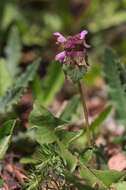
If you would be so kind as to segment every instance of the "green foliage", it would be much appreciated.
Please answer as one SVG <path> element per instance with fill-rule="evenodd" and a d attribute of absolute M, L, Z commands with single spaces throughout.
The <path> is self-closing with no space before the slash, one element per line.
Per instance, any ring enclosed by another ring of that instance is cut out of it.
<path fill-rule="evenodd" d="M 64 72 L 66 76 L 70 78 L 73 82 L 77 82 L 82 79 L 85 74 L 86 74 L 87 70 L 88 69 L 84 66 L 79 66 L 67 64 L 64 64 L 63 67 Z"/>
<path fill-rule="evenodd" d="M 0 178 L 0 187 L 2 187 L 4 183 L 3 179 Z"/>
<path fill-rule="evenodd" d="M 102 69 L 100 64 L 91 64 L 89 71 L 85 74 L 84 79 L 86 85 L 91 86 L 96 85 L 94 84 L 98 81 L 96 80 L 100 78 L 102 73 Z M 93 60 L 89 61 L 92 63 Z"/>
<path fill-rule="evenodd" d="M 57 140 L 56 132 L 55 130 L 57 126 L 63 125 L 67 123 L 66 121 L 56 117 L 50 112 L 42 106 L 41 106 L 38 104 L 34 104 L 34 108 L 30 115 L 29 120 L 33 129 L 35 130 L 35 137 L 38 143 L 42 145 L 42 144 L 47 143 L 51 143 Z"/>
<path fill-rule="evenodd" d="M 30 65 L 28 67 L 24 73 L 20 75 L 20 77 L 16 80 L 14 85 L 6 92 L 4 96 L 0 98 L 0 112 L 3 113 L 13 108 L 11 107 L 18 102 L 26 87 L 28 87 L 29 82 L 32 81 L 35 75 L 37 70 L 40 63 L 40 59 L 39 59 L 35 61 Z"/>
<path fill-rule="evenodd" d="M 106 107 L 97 117 L 91 124 L 90 126 L 90 130 L 94 133 L 96 133 L 98 131 L 98 127 L 101 126 L 101 125 L 109 115 L 112 109 L 112 106 L 110 105 Z"/>
<path fill-rule="evenodd" d="M 34 170 L 33 170 L 29 173 L 29 177 L 28 181 L 25 186 L 30 190 L 34 189 L 38 189 L 39 187 L 43 187 L 44 189 L 44 184 L 48 184 L 51 180 L 52 179 L 59 180 L 64 179 L 64 163 L 62 159 L 60 157 L 58 153 L 58 150 L 56 145 L 51 145 L 52 144 L 48 145 L 43 145 L 37 149 L 33 156 L 33 158 L 35 161 L 36 165 L 32 166 L 34 167 Z"/>
<path fill-rule="evenodd" d="M 5 5 L 2 19 L 1 26 L 1 27 L 3 31 L 7 30 L 10 25 L 16 21 L 19 21 L 21 26 L 22 24 L 25 25 L 22 23 L 25 23 L 24 17 L 23 16 L 19 10 L 17 5 L 14 3 L 9 2 L 11 1 L 5 0 L 4 3 L 2 2 L 3 5 L 5 2 Z"/>
<path fill-rule="evenodd" d="M 21 40 L 20 38 L 18 29 L 16 27 L 12 27 L 9 34 L 7 45 L 5 49 L 6 57 L 7 65 L 10 76 L 14 79 L 19 72 L 19 69 L 18 65 L 20 61 L 21 57 L 21 48 L 22 50 Z"/>
<path fill-rule="evenodd" d="M 87 183 L 88 184 L 92 186 L 95 186 L 97 183 L 97 186 L 101 189 L 99 190 L 104 190 L 110 188 L 110 187 L 113 183 L 117 183 L 121 178 L 125 176 L 125 172 L 121 172 L 106 170 L 98 170 L 92 169 L 83 164 L 82 166 L 81 164 L 80 173 L 81 176 Z"/>
<path fill-rule="evenodd" d="M 59 130 L 57 132 L 58 137 L 62 142 L 65 146 L 66 147 L 72 146 L 70 145 L 73 144 L 74 140 L 75 142 L 77 138 L 78 139 L 83 133 L 83 130 L 75 131 L 76 132 L 72 131 L 69 131 L 61 129 L 60 131 L 60 127 Z"/>
<path fill-rule="evenodd" d="M 60 154 L 66 164 L 69 171 L 72 172 L 74 171 L 77 165 L 77 160 L 76 156 L 75 156 L 65 147 L 63 143 L 58 141 L 58 144 L 60 148 Z"/>
<path fill-rule="evenodd" d="M 6 60 L 1 58 L 0 61 L 0 96 L 3 96 L 4 94 L 10 86 L 12 83 L 12 78 L 11 78 L 7 69 L 7 64 Z"/>
<path fill-rule="evenodd" d="M 104 64 L 104 68 L 105 78 L 107 82 L 108 88 L 109 98 L 110 96 L 111 100 L 114 104 L 116 108 L 118 115 L 120 121 L 126 124 L 126 95 L 124 82 L 122 83 L 120 76 L 125 76 L 126 72 L 126 71 L 125 67 L 122 66 L 117 56 L 112 50 L 108 49 L 106 49 L 105 53 Z"/>
<path fill-rule="evenodd" d="M 65 142 L 70 142 L 70 144 L 73 150 L 74 149 L 75 149 L 79 151 L 80 152 L 82 152 L 85 148 L 88 141 L 87 137 L 85 132 L 81 131 L 77 132 L 79 133 L 75 132 L 73 133 L 75 134 L 66 134 L 66 137 L 64 134 L 64 142 L 66 138 L 70 140 L 68 141 Z M 90 129 L 91 133 L 95 136 L 97 136 L 100 131 L 100 128 L 103 123 L 109 115 L 112 109 L 112 106 L 110 105 L 106 107 L 95 119 L 90 125 Z M 74 137 L 71 136 L 73 135 Z"/>
<path fill-rule="evenodd" d="M 37 127 L 36 129 L 35 138 L 37 142 L 41 145 L 45 144 L 46 143 L 47 144 L 55 142 L 57 139 L 57 137 L 54 130 L 51 126 L 41 126 L 41 128 L 39 127 L 40 128 Z"/>
<path fill-rule="evenodd" d="M 30 115 L 29 119 L 30 123 L 36 126 L 40 126 L 40 127 L 44 125 L 51 126 L 54 128 L 55 128 L 60 125 L 63 125 L 67 123 L 65 120 L 55 117 L 52 113 L 42 106 L 37 103 L 36 104 L 35 102 L 34 107 Z"/>
<path fill-rule="evenodd" d="M 72 118 L 72 117 L 76 112 L 80 102 L 80 100 L 79 96 L 75 96 L 72 98 L 71 99 L 68 103 L 64 110 L 62 112 L 60 116 L 61 118 L 65 120 L 69 120 L 69 122 Z"/>
<path fill-rule="evenodd" d="M 55 61 L 53 61 L 53 63 L 52 61 L 48 67 L 47 72 L 47 73 L 45 77 L 42 81 L 42 85 L 39 78 L 38 80 L 37 77 L 34 83 L 34 87 L 33 85 L 37 98 L 37 100 L 42 103 L 43 106 L 48 106 L 53 100 L 58 91 L 60 90 L 63 84 L 64 80 L 64 78 L 60 63 Z"/>
<path fill-rule="evenodd" d="M 34 105 L 34 108 L 31 114 L 30 115 L 30 119 L 29 117 L 30 122 L 33 126 L 34 127 L 31 129 L 35 129 L 35 136 L 36 140 L 40 145 L 47 144 L 55 142 L 57 142 L 60 149 L 60 153 L 62 158 L 65 160 L 68 167 L 70 171 L 73 171 L 75 168 L 77 163 L 77 159 L 71 154 L 61 141 L 59 141 L 59 135 L 56 131 L 56 127 L 60 126 L 58 125 L 63 125 L 67 123 L 67 122 L 59 118 L 57 118 L 51 114 L 51 113 L 41 106 L 37 105 Z M 58 132 L 60 133 L 64 132 L 62 130 Z M 68 142 L 71 139 L 67 139 Z"/>
<path fill-rule="evenodd" d="M 106 29 L 110 27 L 115 26 L 119 24 L 124 23 L 125 21 L 126 14 L 124 10 L 120 11 L 120 9 L 118 9 L 119 4 L 118 3 L 118 2 L 111 1 L 107 1 L 107 4 L 106 1 L 102 1 L 100 0 L 99 2 L 101 5 L 102 6 L 98 6 L 98 2 L 97 0 L 96 5 L 95 2 L 94 3 L 95 5 L 91 4 L 93 5 L 91 6 L 94 6 L 94 8 L 96 12 L 96 13 L 93 18 L 91 23 L 89 24 L 89 28 L 94 32 L 98 32 L 98 31 Z M 101 20 L 101 15 L 104 18 L 102 19 Z"/>
<path fill-rule="evenodd" d="M 124 182 L 120 182 L 114 185 L 114 188 L 117 190 L 125 190 L 126 184 L 125 180 Z"/>
<path fill-rule="evenodd" d="M 85 190 L 83 189 L 90 190 L 94 190 L 94 188 L 90 186 L 86 185 L 88 184 L 82 184 L 80 179 L 79 181 L 79 178 L 76 178 L 78 177 L 68 172 L 65 172 L 65 176 L 66 180 L 70 181 L 68 182 L 74 185 L 74 187 L 77 187 L 78 189 L 79 190 Z"/>
<path fill-rule="evenodd" d="M 0 160 L 4 158 L 6 152 L 9 146 L 13 132 L 15 125 L 16 121 L 10 120 L 11 121 L 7 121 L 3 124 L 4 125 L 0 127 Z"/>
<path fill-rule="evenodd" d="M 24 189 L 27 190 L 35 190 L 36 189 L 37 190 L 41 188 L 42 176 L 39 174 L 34 173 L 36 172 L 32 172 L 32 175 L 31 173 L 27 182 L 24 186 Z"/>
<path fill-rule="evenodd" d="M 88 165 L 90 164 L 90 162 L 95 155 L 94 152 L 95 152 L 95 148 L 87 148 L 87 150 L 86 148 L 80 156 L 81 161 L 85 164 Z"/>

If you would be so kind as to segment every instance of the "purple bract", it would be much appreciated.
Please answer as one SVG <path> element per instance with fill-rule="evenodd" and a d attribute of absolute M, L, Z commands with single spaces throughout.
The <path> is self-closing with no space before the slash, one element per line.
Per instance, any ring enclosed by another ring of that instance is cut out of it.
<path fill-rule="evenodd" d="M 63 51 L 57 54 L 55 58 L 55 60 L 57 60 L 63 63 L 72 64 L 81 65 L 85 65 L 87 59 L 86 58 L 87 53 L 86 49 L 90 47 L 86 42 L 85 38 L 88 32 L 87 30 L 83 30 L 83 31 L 73 36 L 64 37 L 63 35 L 58 32 L 55 32 L 54 35 L 56 38 L 56 44 L 63 48 Z"/>

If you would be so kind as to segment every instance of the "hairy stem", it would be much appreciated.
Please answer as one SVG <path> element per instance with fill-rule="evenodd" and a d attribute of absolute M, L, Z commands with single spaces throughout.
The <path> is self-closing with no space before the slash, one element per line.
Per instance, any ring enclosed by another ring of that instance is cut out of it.
<path fill-rule="evenodd" d="M 89 147 L 91 144 L 91 138 L 89 126 L 88 113 L 88 112 L 85 100 L 85 89 L 83 84 L 80 80 L 78 84 L 78 85 L 80 93 L 82 103 L 85 120 L 85 123 L 84 128 L 84 130 L 86 125 L 86 130 L 88 142 Z"/>

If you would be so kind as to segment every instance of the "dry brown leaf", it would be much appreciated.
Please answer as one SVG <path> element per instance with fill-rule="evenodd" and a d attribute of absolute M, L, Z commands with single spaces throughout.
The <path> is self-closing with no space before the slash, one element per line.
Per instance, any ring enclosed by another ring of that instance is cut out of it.
<path fill-rule="evenodd" d="M 23 183 L 25 179 L 27 179 L 26 175 L 24 175 L 22 170 L 20 170 L 22 169 L 12 164 L 7 164 L 6 166 L 6 170 L 10 173 L 21 183 Z"/>
<path fill-rule="evenodd" d="M 110 170 L 122 171 L 126 169 L 126 155 L 122 152 L 120 152 L 116 154 L 110 158 L 108 162 L 108 166 Z"/>

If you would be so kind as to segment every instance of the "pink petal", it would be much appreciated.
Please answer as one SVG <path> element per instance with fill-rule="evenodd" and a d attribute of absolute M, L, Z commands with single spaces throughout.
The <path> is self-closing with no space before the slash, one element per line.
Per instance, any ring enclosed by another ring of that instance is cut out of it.
<path fill-rule="evenodd" d="M 66 39 L 63 35 L 58 32 L 56 32 L 52 34 L 57 37 L 57 42 L 62 43 L 63 43 L 67 40 Z"/>
<path fill-rule="evenodd" d="M 63 52 L 58 53 L 55 57 L 55 60 L 58 61 L 63 62 L 66 54 L 64 50 Z"/>
<path fill-rule="evenodd" d="M 86 34 L 87 36 L 88 31 L 86 30 L 82 30 L 84 31 L 80 32 L 80 38 L 81 40 L 85 39 Z"/>
<path fill-rule="evenodd" d="M 84 47 L 88 48 L 92 47 L 91 46 L 87 44 L 85 40 L 84 41 Z"/>
<path fill-rule="evenodd" d="M 84 47 L 89 48 L 90 48 L 90 45 L 87 44 L 85 40 L 85 36 L 89 33 L 88 32 L 87 30 L 83 30 L 80 34 L 80 39 L 83 40 L 84 40 Z"/>

